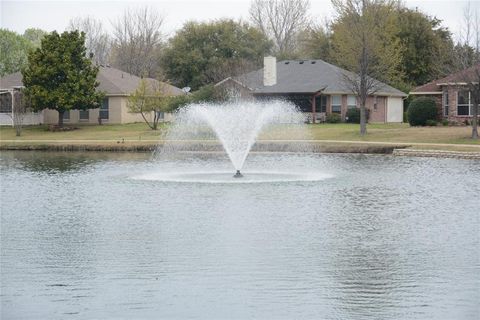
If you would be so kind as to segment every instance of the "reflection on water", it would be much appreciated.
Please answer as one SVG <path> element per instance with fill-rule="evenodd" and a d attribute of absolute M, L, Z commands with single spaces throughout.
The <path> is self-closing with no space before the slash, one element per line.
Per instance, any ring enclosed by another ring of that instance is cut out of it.
<path fill-rule="evenodd" d="M 120 152 L 116 153 L 102 152 L 41 152 L 20 151 L 16 152 L 2 152 L 1 160 L 3 165 L 10 167 L 27 170 L 33 172 L 44 172 L 53 174 L 71 171 L 76 171 L 93 164 L 108 160 L 121 160 L 119 161 L 143 160 L 151 158 L 151 155 L 146 153 L 132 153 Z"/>
<path fill-rule="evenodd" d="M 250 155 L 244 173 L 276 170 L 288 173 L 329 174 L 332 178 L 316 181 L 291 181 L 244 184 L 181 183 L 134 179 L 139 176 L 155 176 L 163 173 L 232 170 L 227 158 L 217 155 L 199 158 L 193 155 L 167 163 L 152 163 L 148 154 L 3 152 L 1 156 L 1 319 L 170 318 L 379 319 L 477 319 L 479 315 L 479 224 L 478 206 L 480 165 L 477 161 L 445 159 L 397 158 L 387 156 L 323 155 Z"/>

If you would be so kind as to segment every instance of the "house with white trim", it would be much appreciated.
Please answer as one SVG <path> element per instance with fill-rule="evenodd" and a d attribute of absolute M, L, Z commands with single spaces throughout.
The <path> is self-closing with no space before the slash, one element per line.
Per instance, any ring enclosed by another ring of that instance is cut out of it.
<path fill-rule="evenodd" d="M 107 66 L 100 66 L 97 78 L 99 85 L 97 89 L 105 94 L 105 97 L 100 108 L 85 110 L 72 110 L 64 113 L 64 124 L 76 124 L 81 123 L 92 124 L 103 123 L 118 124 L 139 122 L 143 122 L 141 115 L 136 113 L 130 113 L 127 104 L 128 98 L 138 87 L 142 79 L 141 78 L 118 69 Z M 13 120 L 12 103 L 16 102 L 12 98 L 15 91 L 23 89 L 22 74 L 18 72 L 6 76 L 0 79 L 0 125 L 13 125 Z M 58 123 L 58 111 L 49 108 L 37 113 L 28 113 L 24 119 L 23 123 L 27 125 L 32 124 L 54 124 Z M 176 96 L 185 94 L 181 89 L 166 83 L 159 83 L 157 79 L 146 78 L 147 82 L 157 85 L 168 95 Z M 163 119 L 168 120 L 171 115 L 167 114 L 163 114 Z"/>
<path fill-rule="evenodd" d="M 256 99 L 285 99 L 294 103 L 303 111 L 312 122 L 318 122 L 325 118 L 327 114 L 338 113 L 344 121 L 349 108 L 359 108 L 358 99 L 345 83 L 345 75 L 353 76 L 353 73 L 321 60 L 286 60 L 277 62 L 275 57 L 264 57 L 264 68 L 235 77 L 229 77 L 214 85 L 227 90 L 234 90 L 242 96 L 250 96 Z M 367 98 L 366 107 L 369 111 L 369 122 L 384 123 L 398 123 L 403 122 L 403 100 L 407 97 L 405 93 L 377 80 L 377 91 Z"/>
<path fill-rule="evenodd" d="M 410 92 L 410 95 L 414 97 L 428 97 L 434 100 L 437 106 L 439 119 L 446 119 L 451 121 L 462 122 L 472 119 L 473 115 L 472 100 L 466 81 L 470 80 L 479 82 L 480 64 L 471 67 L 448 75 L 442 78 L 434 80 L 421 86 L 417 87 Z"/>

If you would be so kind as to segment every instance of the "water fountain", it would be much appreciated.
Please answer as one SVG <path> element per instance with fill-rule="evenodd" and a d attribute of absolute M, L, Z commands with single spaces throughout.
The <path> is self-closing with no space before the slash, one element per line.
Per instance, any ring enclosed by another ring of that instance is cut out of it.
<path fill-rule="evenodd" d="M 241 171 L 248 156 L 260 133 L 264 130 L 273 126 L 282 125 L 294 125 L 301 129 L 305 119 L 303 114 L 291 103 L 284 101 L 237 102 L 232 101 L 223 104 L 203 103 L 189 105 L 179 110 L 175 115 L 175 121 L 165 137 L 167 143 L 159 149 L 159 153 L 162 154 L 188 150 L 203 151 L 212 149 L 212 141 L 219 141 L 223 149 L 228 156 L 235 170 L 234 178 L 243 178 Z"/>

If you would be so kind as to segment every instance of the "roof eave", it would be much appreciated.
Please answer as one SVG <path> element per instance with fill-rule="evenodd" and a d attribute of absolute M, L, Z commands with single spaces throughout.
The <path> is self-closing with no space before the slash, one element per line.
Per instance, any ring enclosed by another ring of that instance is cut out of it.
<path fill-rule="evenodd" d="M 438 95 L 444 93 L 441 91 L 426 91 L 424 92 L 411 92 L 408 94 L 413 95 Z"/>
<path fill-rule="evenodd" d="M 469 84 L 470 83 L 462 82 L 447 82 L 445 83 L 437 83 L 437 86 L 465 86 Z M 477 82 L 470 82 L 473 84 L 477 84 Z"/>

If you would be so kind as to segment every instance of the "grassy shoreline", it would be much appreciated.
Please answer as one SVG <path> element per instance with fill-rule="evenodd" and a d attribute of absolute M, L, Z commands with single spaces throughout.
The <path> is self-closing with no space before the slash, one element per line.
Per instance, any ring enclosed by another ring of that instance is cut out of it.
<path fill-rule="evenodd" d="M 480 141 L 475 141 L 469 138 L 471 127 L 411 127 L 406 124 L 368 124 L 368 135 L 363 137 L 359 135 L 359 126 L 354 124 L 319 124 L 303 126 L 277 126 L 269 129 L 260 135 L 257 145 L 273 145 L 272 149 L 279 148 L 278 145 L 286 144 L 307 143 L 312 144 L 318 152 L 391 153 L 392 148 L 408 148 L 420 150 L 434 150 L 480 152 Z M 163 136 L 169 124 L 163 124 L 158 131 L 150 130 L 142 123 L 119 125 L 75 125 L 80 129 L 71 131 L 59 132 L 51 132 L 46 130 L 46 126 L 29 126 L 24 128 L 20 137 L 15 137 L 15 130 L 10 127 L 0 127 L 0 150 L 22 150 L 109 151 L 151 151 L 164 142 Z M 204 141 L 193 140 L 186 143 L 208 142 L 214 145 L 218 143 L 213 140 Z"/>

